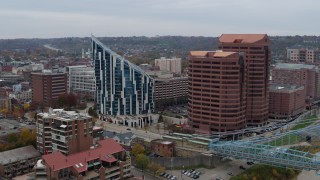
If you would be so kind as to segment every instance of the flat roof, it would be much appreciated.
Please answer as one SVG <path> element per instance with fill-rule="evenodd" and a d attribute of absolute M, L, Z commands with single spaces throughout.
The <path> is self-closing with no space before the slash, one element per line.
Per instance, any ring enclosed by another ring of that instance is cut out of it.
<path fill-rule="evenodd" d="M 28 145 L 30 146 L 27 146 L 10 150 L 6 151 L 0 153 L 0 164 L 4 165 L 27 159 L 32 158 L 40 157 L 41 155 L 32 145 Z"/>
<path fill-rule="evenodd" d="M 204 57 L 208 55 L 208 53 L 212 53 L 213 55 L 213 57 L 227 57 L 233 54 L 239 54 L 236 52 L 232 52 L 216 51 L 190 51 L 190 55 L 193 56 L 197 56 Z"/>
<path fill-rule="evenodd" d="M 277 63 L 275 66 L 276 69 L 288 69 L 292 70 L 303 69 L 313 69 L 317 67 L 315 65 L 301 64 L 285 63 Z"/>
<path fill-rule="evenodd" d="M 269 85 L 269 90 L 272 91 L 286 91 L 297 90 L 305 88 L 302 86 L 291 85 L 285 84 L 277 84 L 273 83 Z"/>
<path fill-rule="evenodd" d="M 219 38 L 219 42 L 224 43 L 254 43 L 258 41 L 262 40 L 267 37 L 267 34 L 222 34 Z"/>

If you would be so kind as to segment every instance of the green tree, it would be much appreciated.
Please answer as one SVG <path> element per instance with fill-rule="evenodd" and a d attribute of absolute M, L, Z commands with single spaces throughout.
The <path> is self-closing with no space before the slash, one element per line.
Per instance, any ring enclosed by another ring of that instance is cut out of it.
<path fill-rule="evenodd" d="M 131 151 L 134 156 L 137 157 L 137 155 L 142 154 L 146 153 L 145 152 L 145 147 L 144 149 L 143 145 L 139 144 L 135 144 L 132 148 L 132 151 Z"/>
<path fill-rule="evenodd" d="M 136 163 L 137 168 L 144 170 L 148 165 L 150 160 L 149 159 L 146 155 L 142 154 L 138 154 L 136 157 L 135 161 Z"/>
<path fill-rule="evenodd" d="M 152 175 L 159 175 L 160 173 L 165 171 L 166 170 L 162 171 L 164 169 L 161 165 L 154 163 L 149 163 L 148 168 L 148 170 L 152 173 L 154 174 Z"/>

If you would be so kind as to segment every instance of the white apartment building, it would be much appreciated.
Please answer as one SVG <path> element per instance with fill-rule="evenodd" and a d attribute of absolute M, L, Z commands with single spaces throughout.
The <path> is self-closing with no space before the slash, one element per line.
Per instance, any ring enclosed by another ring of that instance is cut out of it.
<path fill-rule="evenodd" d="M 173 73 L 181 74 L 181 58 L 177 58 L 173 57 L 174 58 L 168 58 L 162 57 L 159 59 L 155 59 L 155 66 L 157 66 L 159 67 L 161 71 L 169 71 Z"/>
<path fill-rule="evenodd" d="M 77 66 L 70 66 L 66 67 L 67 77 L 68 80 L 67 85 L 68 89 L 68 93 L 74 93 L 79 95 L 82 97 L 86 97 L 91 100 L 94 100 L 95 94 L 95 75 L 94 68 L 92 67 L 88 67 L 84 65 L 81 65 Z"/>

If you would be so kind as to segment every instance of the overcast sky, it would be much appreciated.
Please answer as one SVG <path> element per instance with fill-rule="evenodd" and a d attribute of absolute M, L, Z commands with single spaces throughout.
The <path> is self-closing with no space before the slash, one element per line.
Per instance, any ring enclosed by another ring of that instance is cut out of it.
<path fill-rule="evenodd" d="M 319 9 L 320 5 L 320 0 L 265 0 L 2 0 L 0 7 L 0 39 L 15 38 L 26 38 L 81 37 L 90 36 L 91 33 L 97 36 L 145 36 L 168 35 L 199 36 L 218 36 L 223 33 L 266 33 L 272 35 L 319 35 L 320 27 L 319 19 L 320 15 Z"/>

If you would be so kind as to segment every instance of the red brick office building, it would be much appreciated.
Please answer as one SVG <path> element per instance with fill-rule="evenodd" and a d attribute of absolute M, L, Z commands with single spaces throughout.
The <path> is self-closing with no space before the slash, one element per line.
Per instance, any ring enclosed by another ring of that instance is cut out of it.
<path fill-rule="evenodd" d="M 314 65 L 299 64 L 281 63 L 277 63 L 272 69 L 272 83 L 285 84 L 299 86 L 304 86 L 305 92 L 306 90 L 305 96 L 305 100 L 307 105 L 309 105 L 315 100 L 319 99 L 320 96 L 319 81 L 320 80 L 319 75 L 318 68 Z"/>
<path fill-rule="evenodd" d="M 285 119 L 297 115 L 305 110 L 305 90 L 304 86 L 287 85 L 281 84 L 270 84 L 269 90 L 269 117 L 275 119 Z"/>
<path fill-rule="evenodd" d="M 189 72 L 189 84 L 188 88 L 189 100 L 188 108 L 189 122 L 192 128 L 193 128 L 198 132 L 209 133 L 212 131 L 227 131 L 245 128 L 246 124 L 245 114 L 246 112 L 246 82 L 245 75 L 246 69 L 243 57 L 236 52 L 208 51 L 190 51 Z"/>
<path fill-rule="evenodd" d="M 59 95 L 67 93 L 67 74 L 65 73 L 57 73 L 46 72 L 42 73 L 32 73 L 31 77 L 32 81 L 32 101 L 33 103 L 42 104 L 45 106 L 52 106 L 54 102 L 58 99 Z"/>
<path fill-rule="evenodd" d="M 224 50 L 222 51 L 240 52 L 244 53 L 245 65 L 246 69 L 245 74 L 246 78 L 246 120 L 247 126 L 259 126 L 267 124 L 269 109 L 269 91 L 268 87 L 269 79 L 270 54 L 269 45 L 269 37 L 265 34 L 222 34 L 219 39 L 219 49 Z"/>

